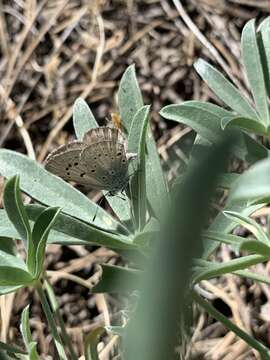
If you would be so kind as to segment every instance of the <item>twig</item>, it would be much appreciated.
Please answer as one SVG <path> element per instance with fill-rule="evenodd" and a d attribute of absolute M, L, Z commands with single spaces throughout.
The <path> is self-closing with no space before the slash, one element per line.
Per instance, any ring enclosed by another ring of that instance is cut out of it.
<path fill-rule="evenodd" d="M 17 110 L 16 105 L 11 99 L 6 97 L 5 91 L 1 85 L 0 86 L 0 93 L 2 98 L 6 103 L 7 109 L 7 113 L 11 112 L 12 116 L 11 114 L 10 117 L 12 122 L 13 118 L 23 139 L 28 155 L 31 159 L 35 159 L 36 158 L 34 149 L 31 138 L 27 130 L 24 126 L 24 123 L 22 117 L 18 114 Z M 0 140 L 0 145 L 1 147 L 1 143 L 6 139 L 2 138 Z"/>
<path fill-rule="evenodd" d="M 94 66 L 93 68 L 92 79 L 89 85 L 83 91 L 80 96 L 85 99 L 93 89 L 95 87 L 98 76 L 99 66 L 100 68 L 101 61 L 105 46 L 105 35 L 103 19 L 97 9 L 96 18 L 99 30 L 99 36 L 100 40 L 99 45 L 97 49 Z M 63 117 L 51 131 L 48 136 L 46 141 L 37 159 L 41 162 L 44 159 L 49 148 L 52 142 L 59 132 L 69 120 L 72 115 L 73 108 L 71 106 Z"/>
<path fill-rule="evenodd" d="M 196 25 L 191 19 L 186 12 L 180 1 L 181 0 L 173 0 L 173 2 L 179 14 L 185 23 L 188 27 L 202 44 L 210 53 L 215 59 L 223 69 L 226 73 L 242 92 L 250 99 L 250 97 L 237 78 L 235 78 L 231 72 L 229 67 L 220 55 L 216 48 L 214 47 L 202 33 Z"/>
<path fill-rule="evenodd" d="M 13 49 L 12 53 L 11 58 L 8 63 L 8 67 L 6 72 L 5 81 L 6 88 L 11 86 L 10 85 L 10 78 L 14 69 L 15 64 L 19 57 L 19 53 L 23 44 L 32 28 L 32 26 L 46 4 L 48 0 L 43 0 L 43 1 L 40 5 L 35 14 L 27 26 L 25 26 L 24 30 L 21 35 L 20 39 L 17 44 L 15 49 Z"/>
<path fill-rule="evenodd" d="M 26 50 L 23 56 L 15 70 L 13 76 L 7 86 L 7 87 L 6 91 L 8 98 L 10 94 L 17 79 L 26 63 L 29 59 L 36 48 L 45 35 L 55 23 L 57 19 L 61 14 L 63 10 L 68 3 L 70 1 L 66 0 L 65 1 L 61 3 L 59 7 L 55 10 L 55 14 L 52 16 L 48 22 L 44 24 L 43 28 L 39 31 L 38 35 Z"/>

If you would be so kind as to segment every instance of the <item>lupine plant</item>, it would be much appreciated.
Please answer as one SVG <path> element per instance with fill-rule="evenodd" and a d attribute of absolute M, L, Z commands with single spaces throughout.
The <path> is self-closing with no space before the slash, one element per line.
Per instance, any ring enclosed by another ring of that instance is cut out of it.
<path fill-rule="evenodd" d="M 270 359 L 270 349 L 228 319 L 199 294 L 196 289 L 202 280 L 207 280 L 230 273 L 256 281 L 270 284 L 270 278 L 247 269 L 253 265 L 270 260 L 270 241 L 268 233 L 249 215 L 269 202 L 270 196 L 270 170 L 269 149 L 261 143 L 267 143 L 270 132 L 269 92 L 270 66 L 270 19 L 266 18 L 256 30 L 254 20 L 248 22 L 243 30 L 241 42 L 244 68 L 250 87 L 252 98 L 248 98 L 220 72 L 200 58 L 194 66 L 201 77 L 224 103 L 224 107 L 200 101 L 190 101 L 164 107 L 160 113 L 163 118 L 187 125 L 198 134 L 189 154 L 189 162 L 186 169 L 169 189 L 166 179 L 166 175 L 161 164 L 149 123 L 150 107 L 144 103 L 136 78 L 134 65 L 128 68 L 121 79 L 118 95 L 118 103 L 121 120 L 128 141 L 128 151 L 137 154 L 135 170 L 130 178 L 129 191 L 125 201 L 118 197 L 105 196 L 113 212 L 107 212 L 69 184 L 45 170 L 41 165 L 21 154 L 5 149 L 0 149 L 0 173 L 7 179 L 4 191 L 4 209 L 0 211 L 0 295 L 13 292 L 23 287 L 33 287 L 37 293 L 48 323 L 60 359 L 78 359 L 68 335 L 44 263 L 47 244 L 105 246 L 119 253 L 125 266 L 102 265 L 102 276 L 99 283 L 90 291 L 120 293 L 131 299 L 136 294 L 126 324 L 97 328 L 85 336 L 85 359 L 98 359 L 97 342 L 106 332 L 117 334 L 124 339 L 119 344 L 119 356 L 124 359 L 157 359 L 174 358 L 174 348 L 180 344 L 183 348 L 188 332 L 187 314 L 191 313 L 191 302 L 196 303 L 260 353 L 262 359 Z M 0 343 L 1 354 L 7 358 L 38 359 L 37 345 L 32 338 L 29 323 L 29 305 L 22 312 L 21 323 L 21 332 L 25 347 L 20 349 L 16 345 Z M 99 125 L 83 98 L 74 103 L 73 121 L 76 137 L 81 140 L 85 131 Z M 224 208 L 209 222 L 208 209 L 216 188 L 223 189 L 229 193 Z M 238 257 L 225 263 L 210 261 L 209 258 L 221 243 L 228 244 Z M 232 157 L 244 161 L 251 167 L 242 174 L 229 173 L 227 163 Z M 247 228 L 253 235 L 247 238 L 231 234 L 235 227 L 240 225 Z M 23 204 L 21 191 L 32 198 L 32 204 Z M 22 242 L 24 251 L 18 251 L 16 239 Z M 258 141 L 254 135 L 260 135 L 265 141 Z"/>

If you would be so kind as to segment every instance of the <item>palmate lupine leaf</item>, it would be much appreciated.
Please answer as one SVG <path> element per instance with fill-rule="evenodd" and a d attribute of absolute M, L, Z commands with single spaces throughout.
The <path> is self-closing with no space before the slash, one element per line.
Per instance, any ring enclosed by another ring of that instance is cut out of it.
<path fill-rule="evenodd" d="M 225 76 L 212 66 L 202 59 L 199 59 L 194 66 L 196 70 L 202 78 L 219 98 L 227 105 L 233 110 L 237 112 L 237 114 L 241 115 L 255 119 L 259 119 L 257 113 L 245 98 L 240 92 L 230 81 L 225 78 Z"/>

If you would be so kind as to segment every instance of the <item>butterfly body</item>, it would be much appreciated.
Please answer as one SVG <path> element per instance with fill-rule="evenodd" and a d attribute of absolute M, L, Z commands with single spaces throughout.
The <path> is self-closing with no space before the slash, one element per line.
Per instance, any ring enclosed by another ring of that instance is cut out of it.
<path fill-rule="evenodd" d="M 92 129 L 85 133 L 82 141 L 75 141 L 65 145 L 61 146 L 50 154 L 46 159 L 45 168 L 49 171 L 69 181 L 74 181 L 82 185 L 86 185 L 98 190 L 106 190 L 113 195 L 118 192 L 124 190 L 128 182 L 129 177 L 128 172 L 128 166 L 129 162 L 134 156 L 134 154 L 127 154 L 125 148 L 125 141 L 121 133 L 118 129 L 107 127 L 101 127 Z"/>

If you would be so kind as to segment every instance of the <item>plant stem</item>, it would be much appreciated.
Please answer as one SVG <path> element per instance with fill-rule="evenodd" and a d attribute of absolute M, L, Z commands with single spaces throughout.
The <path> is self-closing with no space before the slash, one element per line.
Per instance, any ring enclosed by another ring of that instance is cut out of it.
<path fill-rule="evenodd" d="M 67 356 L 66 356 L 62 342 L 57 330 L 57 327 L 52 313 L 40 280 L 39 279 L 36 283 L 35 288 L 36 289 L 39 296 L 42 307 L 45 314 L 51 330 L 52 336 L 54 340 L 56 348 L 58 352 L 59 358 L 62 360 L 67 360 Z"/>
<path fill-rule="evenodd" d="M 258 351 L 261 355 L 263 360 L 269 360 L 270 358 L 270 350 L 265 346 L 245 332 L 240 328 L 233 323 L 226 317 L 214 308 L 209 302 L 205 300 L 201 297 L 193 290 L 191 293 L 191 295 L 194 301 L 198 303 L 204 310 L 214 318 L 224 324 L 227 328 L 233 332 L 242 339 L 250 346 Z"/>
<path fill-rule="evenodd" d="M 64 343 L 67 347 L 69 349 L 70 355 L 72 360 L 77 360 L 78 358 L 72 346 L 72 343 L 68 334 L 66 330 L 64 321 L 60 312 L 58 303 L 52 287 L 47 277 L 45 281 L 45 286 L 48 298 L 49 298 L 50 304 L 53 311 L 53 313 L 56 317 L 59 323 L 61 330 L 61 335 Z"/>

